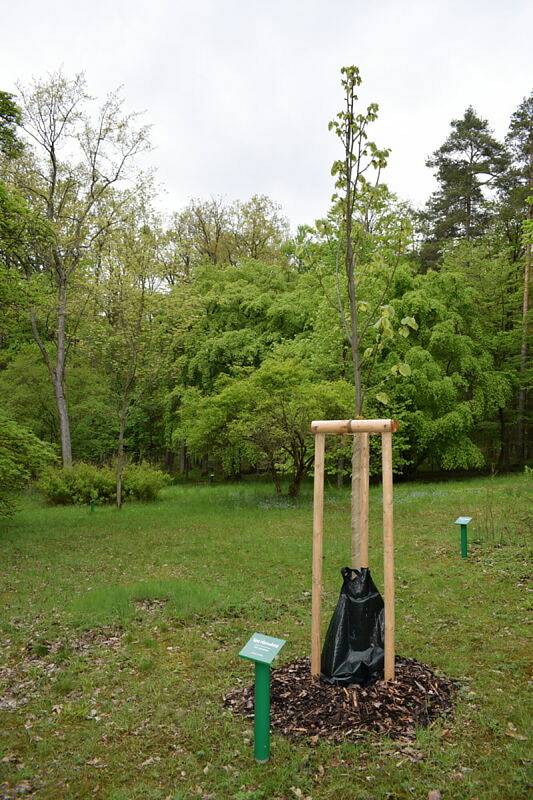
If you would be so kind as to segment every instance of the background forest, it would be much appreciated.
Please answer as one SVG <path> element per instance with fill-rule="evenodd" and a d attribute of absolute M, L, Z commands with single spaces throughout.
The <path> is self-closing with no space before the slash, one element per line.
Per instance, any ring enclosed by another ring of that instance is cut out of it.
<path fill-rule="evenodd" d="M 158 211 L 158 189 L 153 175 L 140 168 L 150 148 L 149 132 L 137 115 L 126 113 L 118 93 L 99 104 L 89 96 L 83 75 L 69 78 L 60 73 L 21 88 L 16 97 L 0 91 L 0 484 L 13 490 L 53 461 L 68 468 L 79 462 L 107 467 L 115 482 L 117 503 L 128 493 L 127 465 L 154 465 L 173 475 L 229 477 L 268 474 L 277 490 L 296 496 L 312 462 L 312 418 L 396 417 L 402 426 L 395 440 L 395 471 L 404 476 L 438 471 L 507 470 L 528 464 L 531 405 L 529 288 L 533 231 L 533 93 L 514 111 L 504 142 L 495 138 L 489 123 L 471 107 L 443 133 L 443 144 L 426 160 L 436 179 L 436 189 L 423 209 L 412 208 L 386 186 L 387 149 L 379 149 L 370 139 L 378 105 L 359 110 L 354 90 L 361 81 L 354 67 L 342 72 L 346 104 L 329 126 L 341 142 L 340 158 L 332 167 L 336 187 L 327 216 L 293 232 L 275 200 L 257 195 L 244 202 L 215 198 L 196 199 L 169 217 Z M 329 475 L 340 482 L 351 470 L 350 442 L 338 442 L 327 452 Z"/>

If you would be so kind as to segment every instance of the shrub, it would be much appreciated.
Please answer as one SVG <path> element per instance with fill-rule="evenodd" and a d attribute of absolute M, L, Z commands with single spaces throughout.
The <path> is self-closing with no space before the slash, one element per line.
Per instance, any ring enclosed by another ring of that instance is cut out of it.
<path fill-rule="evenodd" d="M 13 494 L 19 491 L 49 463 L 55 458 L 51 447 L 36 437 L 32 432 L 0 413 L 0 516 L 10 516 L 15 510 L 13 499 Z"/>
<path fill-rule="evenodd" d="M 116 495 L 116 486 L 114 473 L 107 467 L 98 467 L 80 462 L 69 468 L 54 468 L 46 470 L 39 483 L 39 488 L 50 502 L 57 505 L 66 504 L 87 504 L 92 501 L 100 503 L 114 502 Z"/>
<path fill-rule="evenodd" d="M 55 505 L 77 504 L 81 505 L 93 502 L 103 504 L 116 502 L 116 475 L 110 467 L 99 467 L 81 462 L 68 469 L 58 468 L 47 469 L 39 482 L 39 487 L 49 502 Z M 126 466 L 123 482 L 124 498 L 133 498 L 145 501 L 152 501 L 156 499 L 161 488 L 169 481 L 164 473 L 145 464 Z"/>
<path fill-rule="evenodd" d="M 165 473 L 152 467 L 144 463 L 139 464 L 131 464 L 126 467 L 123 484 L 125 497 L 132 497 L 139 500 L 146 501 L 154 501 L 158 495 L 163 486 L 167 485 L 170 479 Z"/>

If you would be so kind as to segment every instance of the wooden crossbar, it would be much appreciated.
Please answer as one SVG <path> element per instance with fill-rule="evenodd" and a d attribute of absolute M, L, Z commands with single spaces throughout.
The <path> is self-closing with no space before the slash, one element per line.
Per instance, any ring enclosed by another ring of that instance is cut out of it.
<path fill-rule="evenodd" d="M 361 433 L 373 433 L 396 432 L 399 427 L 398 421 L 391 419 L 379 419 L 373 420 L 355 419 L 349 420 L 319 420 L 311 422 L 311 431 L 314 433 L 333 433 L 338 434 Z"/>

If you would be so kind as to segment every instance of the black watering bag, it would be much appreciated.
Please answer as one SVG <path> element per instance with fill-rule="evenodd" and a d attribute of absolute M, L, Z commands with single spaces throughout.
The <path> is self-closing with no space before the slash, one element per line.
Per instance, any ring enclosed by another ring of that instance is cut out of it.
<path fill-rule="evenodd" d="M 341 570 L 343 584 L 337 605 L 329 625 L 322 651 L 321 664 L 321 677 L 331 684 L 347 685 L 353 683 L 364 685 L 382 676 L 384 659 L 384 601 L 372 580 L 369 568 L 357 570 L 346 567 Z"/>

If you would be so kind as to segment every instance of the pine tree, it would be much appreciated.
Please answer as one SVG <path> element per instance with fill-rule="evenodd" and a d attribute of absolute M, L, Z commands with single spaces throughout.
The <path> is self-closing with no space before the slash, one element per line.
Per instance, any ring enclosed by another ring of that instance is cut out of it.
<path fill-rule="evenodd" d="M 457 239 L 473 239 L 484 233 L 491 218 L 491 205 L 486 189 L 495 186 L 498 179 L 505 171 L 508 165 L 508 156 L 505 146 L 494 138 L 487 121 L 479 117 L 471 106 L 461 119 L 451 120 L 451 134 L 426 162 L 427 166 L 436 170 L 436 176 L 439 186 L 429 199 L 423 218 L 428 234 L 422 250 L 423 261 L 427 265 L 436 261 L 445 242 Z"/>
<path fill-rule="evenodd" d="M 527 434 L 528 422 L 528 386 L 530 379 L 528 368 L 529 342 L 531 336 L 530 315 L 530 292 L 531 268 L 533 259 L 531 237 L 523 235 L 525 219 L 531 228 L 533 222 L 533 91 L 521 104 L 512 116 L 506 142 L 512 161 L 501 185 L 502 217 L 509 238 L 514 259 L 518 264 L 522 264 L 522 293 L 521 336 L 519 370 L 520 375 L 517 405 L 517 456 L 520 461 L 527 461 L 528 438 Z"/>

